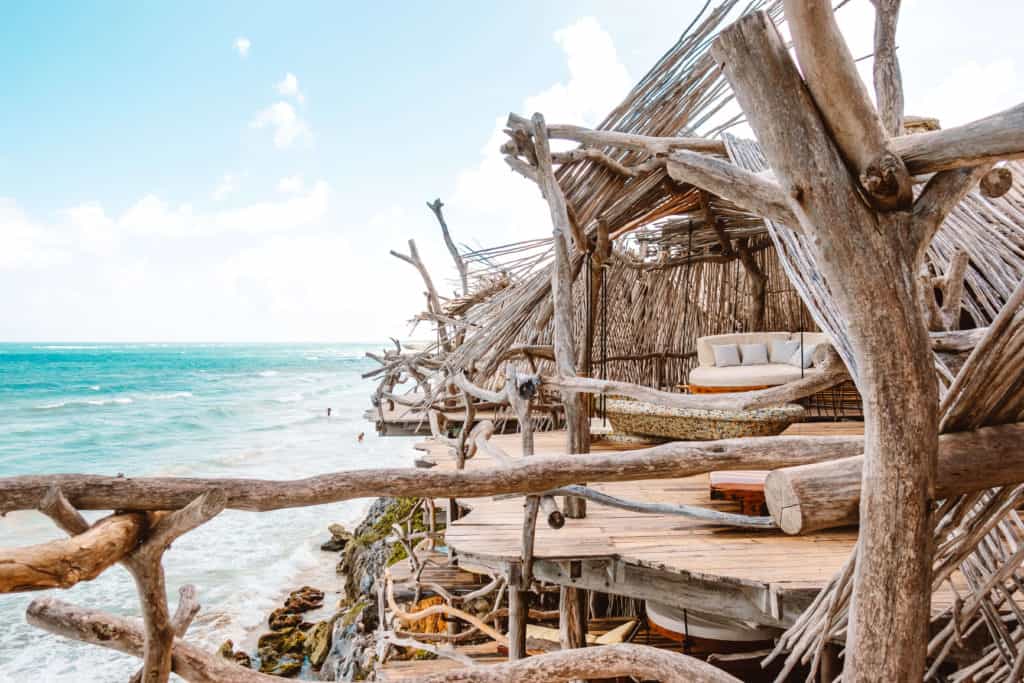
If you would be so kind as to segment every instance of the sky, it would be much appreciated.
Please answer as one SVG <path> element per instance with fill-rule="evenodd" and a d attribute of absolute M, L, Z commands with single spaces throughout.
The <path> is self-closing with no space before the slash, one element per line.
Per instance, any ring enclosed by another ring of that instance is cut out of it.
<path fill-rule="evenodd" d="M 493 2 L 145 3 L 85 0 L 74 3 L 4 3 L 0 55 L 7 76 L 0 105 L 0 341 L 374 341 L 410 335 L 409 319 L 423 306 L 423 286 L 415 269 L 387 254 L 414 238 L 443 295 L 455 288 L 455 271 L 426 202 L 441 197 L 455 241 L 477 247 L 550 235 L 550 220 L 537 188 L 508 170 L 497 150 L 506 113 L 544 113 L 548 121 L 595 126 L 677 39 L 704 2 L 527 1 L 511 5 Z M 905 0 L 897 36 L 909 113 L 936 116 L 949 127 L 1007 108 L 1024 100 L 1024 2 L 1014 1 Z M 853 0 L 837 13 L 855 57 L 871 53 L 871 1 Z M 870 59 L 859 64 L 870 79 Z"/>

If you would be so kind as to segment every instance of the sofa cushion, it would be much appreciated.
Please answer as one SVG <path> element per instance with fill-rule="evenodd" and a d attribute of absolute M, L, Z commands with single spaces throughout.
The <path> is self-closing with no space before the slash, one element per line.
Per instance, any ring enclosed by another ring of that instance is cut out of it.
<path fill-rule="evenodd" d="M 736 344 L 722 344 L 713 346 L 713 350 L 715 361 L 715 367 L 723 367 L 738 366 L 741 362 L 738 348 Z"/>
<path fill-rule="evenodd" d="M 740 344 L 741 364 L 745 366 L 765 364 L 768 362 L 767 348 L 765 344 L 761 343 L 755 343 L 751 344 Z"/>
<path fill-rule="evenodd" d="M 771 343 L 769 361 L 773 363 L 788 363 L 799 348 L 799 341 L 786 341 L 776 340 Z"/>
<path fill-rule="evenodd" d="M 806 341 L 802 349 L 798 347 L 787 363 L 798 368 L 811 368 L 815 361 L 817 350 L 819 345 L 815 344 L 807 346 Z"/>
<path fill-rule="evenodd" d="M 715 361 L 712 346 L 730 343 L 732 344 L 761 343 L 768 345 L 775 340 L 790 340 L 793 334 L 789 332 L 758 332 L 756 333 L 736 333 L 706 336 L 698 338 L 696 342 L 696 347 L 699 365 L 706 366 L 715 366 Z"/>
<path fill-rule="evenodd" d="M 689 384 L 706 387 L 750 387 L 775 386 L 787 383 L 801 378 L 801 372 L 800 368 L 785 364 L 770 363 L 752 366 L 712 367 L 699 366 L 690 371 Z M 803 372 L 808 375 L 821 371 L 811 368 Z"/>

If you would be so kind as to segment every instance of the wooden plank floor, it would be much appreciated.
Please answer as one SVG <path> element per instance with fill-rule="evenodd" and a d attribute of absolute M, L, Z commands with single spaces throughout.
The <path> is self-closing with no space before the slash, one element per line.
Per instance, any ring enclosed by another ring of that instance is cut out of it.
<path fill-rule="evenodd" d="M 677 516 L 640 514 L 589 504 L 586 519 L 568 519 L 564 528 L 556 531 L 541 523 L 537 528 L 535 554 L 538 559 L 560 560 L 613 557 L 630 564 L 706 580 L 750 586 L 775 592 L 821 587 L 841 568 L 856 543 L 856 528 L 829 530 L 795 538 L 776 531 L 745 530 L 702 523 Z M 466 501 L 472 511 L 449 527 L 445 541 L 457 551 L 498 562 L 520 557 L 522 499 L 496 500 L 485 498 Z M 738 513 L 737 502 L 709 499 L 709 474 L 689 478 L 598 484 L 592 486 L 607 493 L 634 500 L 695 505 Z M 813 435 L 862 434 L 862 422 L 819 422 L 794 425 L 786 434 Z M 564 432 L 536 433 L 534 450 L 539 454 L 564 453 Z M 441 468 L 454 467 L 454 460 L 446 447 L 429 440 L 422 445 Z M 520 436 L 515 434 L 493 436 L 496 444 L 515 457 L 520 454 Z M 592 451 L 625 450 L 643 445 L 596 441 Z M 940 611 L 950 604 L 952 594 L 938 594 L 932 608 Z M 482 452 L 466 465 L 471 468 L 492 465 Z"/>

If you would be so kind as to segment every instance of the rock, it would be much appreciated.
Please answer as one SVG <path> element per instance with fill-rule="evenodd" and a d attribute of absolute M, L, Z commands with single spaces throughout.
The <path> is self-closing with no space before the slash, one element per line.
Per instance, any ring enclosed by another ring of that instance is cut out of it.
<path fill-rule="evenodd" d="M 290 653 L 302 653 L 305 639 L 305 634 L 297 628 L 289 628 L 283 630 L 267 632 L 261 635 L 258 641 L 258 652 L 262 659 L 264 653 L 278 655 Z"/>
<path fill-rule="evenodd" d="M 233 641 L 228 639 L 221 645 L 218 651 L 219 655 L 224 658 L 229 659 L 233 658 L 234 654 Z"/>
<path fill-rule="evenodd" d="M 332 536 L 330 540 L 321 545 L 321 550 L 334 552 L 343 550 L 350 541 L 355 537 L 338 523 L 329 525 L 328 529 Z"/>
<path fill-rule="evenodd" d="M 302 668 L 303 662 L 303 657 L 290 655 L 278 658 L 272 655 L 261 657 L 259 670 L 263 673 L 284 677 L 290 677 L 298 675 Z"/>
<path fill-rule="evenodd" d="M 299 613 L 319 608 L 323 606 L 324 592 L 306 585 L 290 593 L 284 604 L 284 608 L 287 612 L 294 613 Z"/>
<path fill-rule="evenodd" d="M 298 626 L 302 621 L 301 615 L 293 612 L 286 607 L 281 607 L 273 611 L 268 618 L 268 624 L 271 629 L 276 631 Z"/>
<path fill-rule="evenodd" d="M 306 637 L 305 648 L 305 652 L 314 668 L 320 669 L 326 659 L 331 647 L 332 641 L 332 623 L 329 621 L 322 621 L 315 624 L 312 630 Z"/>

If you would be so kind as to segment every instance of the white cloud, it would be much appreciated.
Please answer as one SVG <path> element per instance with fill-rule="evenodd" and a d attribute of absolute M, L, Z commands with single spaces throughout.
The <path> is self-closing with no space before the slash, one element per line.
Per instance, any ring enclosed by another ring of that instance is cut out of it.
<path fill-rule="evenodd" d="M 306 191 L 280 201 L 264 201 L 236 208 L 210 212 L 196 212 L 190 204 L 171 205 L 155 195 L 146 195 L 117 217 L 110 217 L 98 203 L 89 203 L 66 211 L 72 225 L 81 235 L 107 235 L 111 239 L 140 235 L 171 237 L 205 237 L 225 233 L 248 233 L 261 234 L 290 231 L 316 222 L 326 215 L 329 203 L 329 185 L 324 181 L 318 181 Z"/>
<path fill-rule="evenodd" d="M 233 46 L 242 58 L 247 57 L 252 44 L 248 38 L 244 37 L 239 37 L 234 42 Z"/>
<path fill-rule="evenodd" d="M 260 129 L 269 127 L 274 130 L 274 145 L 281 150 L 287 148 L 297 141 L 312 139 L 312 134 L 308 124 L 297 112 L 291 104 L 285 101 L 279 101 L 258 113 L 250 125 L 254 128 Z"/>
<path fill-rule="evenodd" d="M 286 97 L 294 97 L 300 104 L 304 103 L 305 98 L 299 87 L 297 78 L 293 73 L 289 72 L 279 83 L 275 84 L 275 88 L 278 93 Z"/>
<path fill-rule="evenodd" d="M 960 125 L 1001 111 L 1018 103 L 1024 82 L 1013 60 L 1005 57 L 983 64 L 970 59 L 956 67 L 937 85 L 918 94 L 913 91 L 908 94 L 907 113 L 936 117 L 944 128 Z"/>
<path fill-rule="evenodd" d="M 304 180 L 299 176 L 291 176 L 282 178 L 278 183 L 277 186 L 278 191 L 288 194 L 294 194 L 302 191 L 304 184 Z"/>
<path fill-rule="evenodd" d="M 540 111 L 548 122 L 595 126 L 624 98 L 632 84 L 627 70 L 620 60 L 611 37 L 594 18 L 588 17 L 554 33 L 553 38 L 565 53 L 569 75 L 568 81 L 556 83 L 524 99 L 518 112 L 526 117 Z M 510 170 L 498 149 L 507 138 L 503 132 L 505 117 L 499 117 L 484 147 L 478 164 L 459 173 L 451 200 L 446 203 L 452 225 L 487 226 L 486 235 L 488 244 L 529 239 L 551 234 L 551 225 L 548 209 L 536 185 Z"/>
<path fill-rule="evenodd" d="M 212 193 L 212 198 L 216 201 L 220 201 L 224 199 L 229 195 L 235 192 L 239 189 L 238 179 L 232 174 L 228 173 L 223 176 Z"/>
<path fill-rule="evenodd" d="M 0 197 L 0 269 L 15 269 L 20 268 L 37 269 L 66 263 L 70 258 L 70 254 L 56 232 L 32 221 L 13 199 Z"/>

